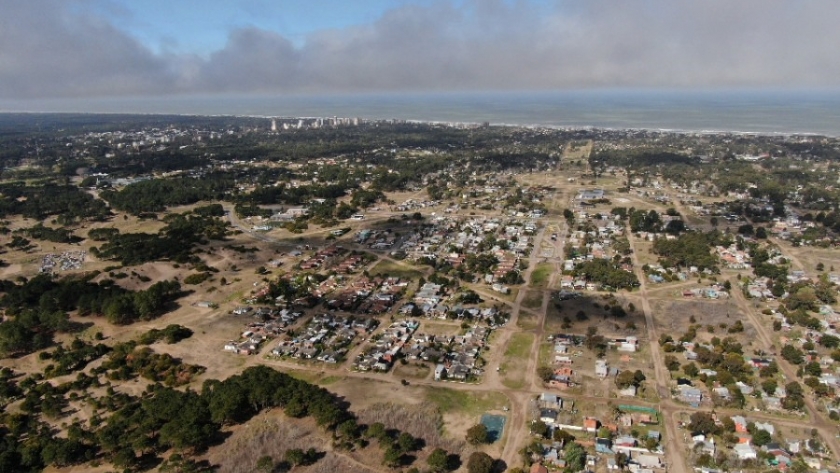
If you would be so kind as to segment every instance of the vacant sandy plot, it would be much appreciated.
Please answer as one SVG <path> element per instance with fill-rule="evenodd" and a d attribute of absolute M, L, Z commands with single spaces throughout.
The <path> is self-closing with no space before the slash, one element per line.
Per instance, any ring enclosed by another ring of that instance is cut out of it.
<path fill-rule="evenodd" d="M 502 375 L 502 383 L 506 386 L 513 389 L 521 389 L 526 385 L 526 380 L 530 374 L 527 371 L 528 360 L 535 338 L 532 333 L 515 333 L 511 336 L 505 349 L 503 360 L 500 367 L 500 371 Z"/>
<path fill-rule="evenodd" d="M 741 320 L 746 331 L 739 335 L 748 340 L 756 337 L 755 330 L 746 318 L 741 315 L 736 304 L 732 301 L 692 301 L 658 300 L 654 299 L 650 302 L 658 332 L 672 335 L 675 339 L 681 337 L 693 323 L 699 324 L 704 327 L 711 326 L 717 328 L 716 332 L 725 335 L 727 331 L 718 328 L 720 324 L 733 325 L 736 321 Z M 702 334 L 705 330 L 698 331 L 698 336 Z M 695 322 L 691 321 L 693 316 Z"/>

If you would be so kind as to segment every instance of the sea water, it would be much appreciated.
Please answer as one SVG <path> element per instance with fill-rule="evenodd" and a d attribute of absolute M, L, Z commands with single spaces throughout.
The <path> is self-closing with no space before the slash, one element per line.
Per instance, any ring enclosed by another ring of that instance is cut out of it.
<path fill-rule="evenodd" d="M 295 95 L 207 95 L 140 97 L 129 98 L 36 100 L 23 102 L 0 101 L 0 111 L 122 113 L 206 115 L 238 115 L 276 117 L 357 117 L 367 119 L 392 119 L 439 122 L 480 123 L 576 128 L 647 129 L 692 132 L 735 132 L 769 134 L 812 134 L 840 136 L 840 90 L 803 91 L 765 90 L 689 91 L 633 90 L 584 90 L 578 91 L 526 92 L 482 92 Z"/>

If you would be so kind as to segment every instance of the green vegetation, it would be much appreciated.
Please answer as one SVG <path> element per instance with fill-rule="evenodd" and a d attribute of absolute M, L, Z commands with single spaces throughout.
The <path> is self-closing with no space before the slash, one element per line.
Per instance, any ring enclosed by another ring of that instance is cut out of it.
<path fill-rule="evenodd" d="M 695 266 L 701 271 L 708 269 L 718 272 L 717 258 L 712 252 L 713 247 L 717 245 L 728 246 L 729 242 L 724 242 L 725 236 L 719 232 L 704 233 L 700 232 L 687 232 L 674 239 L 659 238 L 654 242 L 652 250 L 661 257 L 663 267 L 686 267 Z"/>
<path fill-rule="evenodd" d="M 31 238 L 59 243 L 76 243 L 82 240 L 82 239 L 76 236 L 69 230 L 62 228 L 58 229 L 47 227 L 39 223 L 32 227 L 19 230 Z"/>
<path fill-rule="evenodd" d="M 504 355 L 504 361 L 501 366 L 504 375 L 502 381 L 505 386 L 514 389 L 520 389 L 525 386 L 527 360 L 530 354 L 534 341 L 534 335 L 530 333 L 519 332 L 513 334 L 508 342 Z"/>
<path fill-rule="evenodd" d="M 193 331 L 186 327 L 176 324 L 171 324 L 161 330 L 157 329 L 152 329 L 141 336 L 138 340 L 139 343 L 145 345 L 149 345 L 161 340 L 163 340 L 168 344 L 173 344 L 192 336 Z"/>
<path fill-rule="evenodd" d="M 615 263 L 611 261 L 603 259 L 594 259 L 596 260 L 587 261 L 576 267 L 573 274 L 586 277 L 589 280 L 599 283 L 604 286 L 615 289 L 630 289 L 639 286 L 638 280 L 634 273 L 623 269 Z"/>
<path fill-rule="evenodd" d="M 543 287 L 547 286 L 550 277 L 553 270 L 553 265 L 549 263 L 539 263 L 535 268 L 531 274 L 531 287 Z"/>
<path fill-rule="evenodd" d="M 22 183 L 0 184 L 0 217 L 19 215 L 37 220 L 41 220 L 54 215 L 58 223 L 62 225 L 68 225 L 83 220 L 103 221 L 111 214 L 104 201 L 95 199 L 89 194 L 74 186 L 47 183 L 37 186 L 28 186 Z"/>
<path fill-rule="evenodd" d="M 469 416 L 477 416 L 489 410 L 498 409 L 508 404 L 508 400 L 506 396 L 497 392 L 471 392 L 455 390 L 443 387 L 428 387 L 425 392 L 427 401 L 433 403 L 443 412 L 462 413 Z"/>
<path fill-rule="evenodd" d="M 170 214 L 163 220 L 168 224 L 156 234 L 142 233 L 112 233 L 107 236 L 108 240 L 101 246 L 92 248 L 91 253 L 102 259 L 115 259 L 126 265 L 136 265 L 151 261 L 170 260 L 178 263 L 197 262 L 198 258 L 191 252 L 195 245 L 206 243 L 207 240 L 225 240 L 227 223 L 218 217 L 203 213 L 189 212 L 182 214 Z"/>
<path fill-rule="evenodd" d="M 179 360 L 167 354 L 157 354 L 148 347 L 136 348 L 136 342 L 129 342 L 115 345 L 107 360 L 99 367 L 94 370 L 97 374 L 107 372 L 108 378 L 114 380 L 128 380 L 140 376 L 153 382 L 162 382 L 168 386 L 177 386 L 189 383 L 196 375 L 201 373 L 206 369 L 200 366 L 184 364 Z"/>
<path fill-rule="evenodd" d="M 58 281 L 52 279 L 47 275 L 40 275 L 18 285 L 8 281 L 0 281 L 5 296 L 0 301 L 0 305 L 10 317 L 0 324 L 0 352 L 6 356 L 27 353 L 51 345 L 53 332 L 65 332 L 73 329 L 66 312 L 78 310 L 81 315 L 104 315 L 111 323 L 124 325 L 139 320 L 150 320 L 162 314 L 170 303 L 181 296 L 180 285 L 174 281 L 163 281 L 154 284 L 144 291 L 131 292 L 116 285 L 110 280 L 105 280 L 97 284 L 90 282 L 93 276 L 82 278 L 69 277 Z"/>
<path fill-rule="evenodd" d="M 146 180 L 127 185 L 119 191 L 109 190 L 101 192 L 102 198 L 109 202 L 114 208 L 126 211 L 136 215 L 151 212 L 160 212 L 170 206 L 191 204 L 204 200 L 219 200 L 224 198 L 224 191 L 234 186 L 231 176 L 223 174 L 202 177 L 201 179 L 189 178 L 157 179 Z"/>
<path fill-rule="evenodd" d="M 110 352 L 111 348 L 103 344 L 92 345 L 84 342 L 78 339 L 73 339 L 68 350 L 61 345 L 51 352 L 41 352 L 40 359 L 45 360 L 49 360 L 50 364 L 44 369 L 44 376 L 48 378 L 52 377 L 65 375 L 82 369 L 90 362 Z"/>

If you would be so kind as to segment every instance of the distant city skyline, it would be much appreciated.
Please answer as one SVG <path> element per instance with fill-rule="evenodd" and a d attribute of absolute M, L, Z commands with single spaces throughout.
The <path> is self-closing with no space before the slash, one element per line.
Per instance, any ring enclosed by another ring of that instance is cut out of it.
<path fill-rule="evenodd" d="M 840 9 L 831 1 L 742 0 L 674 1 L 667 0 L 591 1 L 537 0 L 317 0 L 309 2 L 255 0 L 227 1 L 32 0 L 28 1 L 0 0 L 0 100 L 25 102 L 44 99 L 233 94 L 333 94 L 411 92 L 565 90 L 601 88 L 684 89 L 840 89 L 840 31 Z"/>

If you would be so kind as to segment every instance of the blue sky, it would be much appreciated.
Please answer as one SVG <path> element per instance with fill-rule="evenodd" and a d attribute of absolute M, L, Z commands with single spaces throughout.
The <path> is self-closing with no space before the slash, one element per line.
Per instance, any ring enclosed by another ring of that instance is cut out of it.
<path fill-rule="evenodd" d="M 799 89 L 840 87 L 840 28 L 840 11 L 835 0 L 682 0 L 311 0 L 0 0 L 0 100 L 29 100 L 63 98 L 216 94 L 293 94 L 604 89 Z"/>

